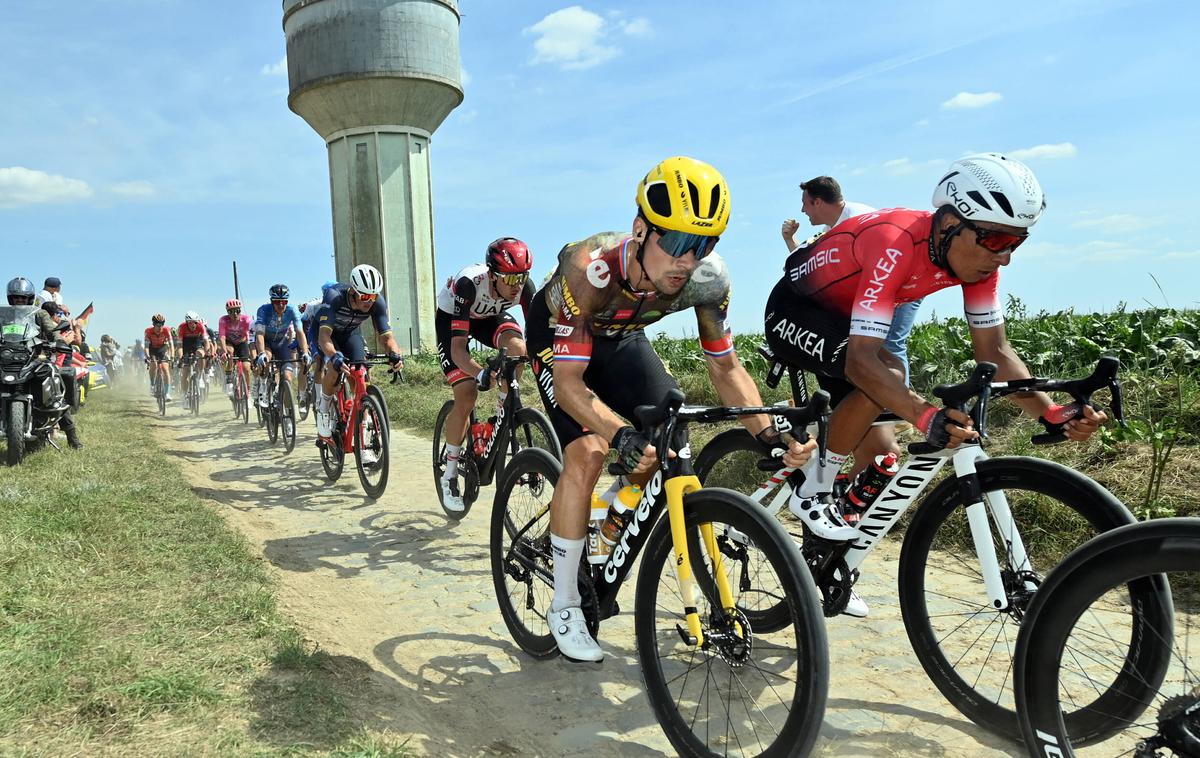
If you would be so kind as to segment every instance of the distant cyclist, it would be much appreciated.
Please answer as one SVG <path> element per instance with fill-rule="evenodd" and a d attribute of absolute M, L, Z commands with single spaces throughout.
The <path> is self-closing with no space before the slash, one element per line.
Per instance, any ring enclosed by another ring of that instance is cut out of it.
<path fill-rule="evenodd" d="M 175 349 L 175 342 L 172 330 L 165 325 L 165 316 L 159 312 L 152 316 L 152 326 L 144 330 L 144 342 L 148 355 L 148 370 L 150 382 L 150 394 L 154 396 L 154 378 L 157 373 L 161 377 L 166 401 L 170 401 L 170 371 L 169 364 Z"/>
<path fill-rule="evenodd" d="M 258 354 L 255 360 L 255 367 L 261 379 L 266 376 L 266 361 L 271 360 L 284 361 L 281 372 L 284 378 L 293 380 L 293 363 L 297 359 L 296 346 L 300 348 L 300 357 L 307 363 L 308 344 L 303 332 L 297 312 L 289 303 L 290 290 L 285 284 L 274 284 L 269 291 L 270 302 L 259 307 L 254 325 Z M 259 381 L 259 407 L 267 407 L 267 382 Z M 303 391 L 303 382 L 298 390 Z"/>
<path fill-rule="evenodd" d="M 532 257 L 525 243 L 516 238 L 506 237 L 493 241 L 487 248 L 484 262 L 468 266 L 449 279 L 438 294 L 435 321 L 438 355 L 441 367 L 454 393 L 454 405 L 446 424 L 446 448 L 447 466 L 441 480 L 443 504 L 447 510 L 461 512 L 466 507 L 458 488 L 457 471 L 459 454 L 471 413 L 477 402 L 479 391 L 489 389 L 494 379 L 469 353 L 469 339 L 473 338 L 490 348 L 505 348 L 509 357 L 525 356 L 526 348 L 521 328 L 507 311 L 518 303 L 526 316 L 535 291 L 530 275 Z M 500 387 L 498 391 L 500 404 L 504 402 L 508 387 Z"/>
<path fill-rule="evenodd" d="M 181 362 L 181 381 L 183 385 L 185 403 L 190 379 L 203 383 L 205 356 L 212 350 L 206 325 L 196 311 L 188 311 L 185 315 L 185 321 L 178 326 L 179 346 L 176 357 L 182 359 L 194 356 L 194 362 Z"/>
<path fill-rule="evenodd" d="M 394 369 L 404 367 L 399 347 L 392 334 L 386 302 L 382 295 L 383 278 L 378 270 L 366 263 L 352 268 L 349 285 L 339 283 L 325 291 L 324 300 L 317 313 L 318 345 L 323 361 L 322 383 L 316 418 L 318 435 L 327 438 L 333 434 L 336 418 L 333 396 L 346 363 L 365 360 L 365 347 L 360 329 L 363 320 L 371 319 L 380 344 L 388 356 Z"/>
<path fill-rule="evenodd" d="M 231 299 L 225 304 L 226 314 L 218 320 L 218 338 L 222 354 L 230 357 L 226 370 L 226 394 L 232 397 L 235 372 L 242 372 L 245 378 L 245 387 L 251 387 L 250 361 L 253 359 L 251 337 L 253 329 L 253 322 L 249 315 L 244 313 L 241 301 L 237 299 Z"/>

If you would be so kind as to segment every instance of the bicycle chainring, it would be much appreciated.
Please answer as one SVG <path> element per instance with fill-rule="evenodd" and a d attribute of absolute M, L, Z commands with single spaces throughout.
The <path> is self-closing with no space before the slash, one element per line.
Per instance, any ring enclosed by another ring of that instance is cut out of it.
<path fill-rule="evenodd" d="M 834 553 L 843 549 L 843 545 L 811 538 L 806 539 L 801 551 L 822 597 L 823 615 L 827 618 L 832 618 L 841 614 L 847 606 L 857 574 L 851 574 L 843 557 L 833 557 Z"/>
<path fill-rule="evenodd" d="M 465 456 L 460 457 L 458 472 L 463 481 L 462 494 L 464 501 L 468 506 L 474 503 L 478 498 L 480 490 L 480 480 L 478 466 L 473 456 Z"/>

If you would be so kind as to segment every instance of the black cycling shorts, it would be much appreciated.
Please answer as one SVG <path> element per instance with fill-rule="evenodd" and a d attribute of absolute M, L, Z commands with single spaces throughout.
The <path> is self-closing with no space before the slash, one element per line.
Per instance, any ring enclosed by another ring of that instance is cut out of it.
<path fill-rule="evenodd" d="M 809 300 L 799 298 L 790 288 L 786 278 L 778 283 L 769 295 L 765 309 L 765 335 L 768 346 L 779 360 L 812 373 L 816 376 L 819 387 L 830 394 L 831 407 L 835 407 L 856 388 L 845 377 L 845 366 L 850 324 L 850 319 Z M 899 418 L 888 411 L 879 416 L 876 422 L 895 421 Z"/>
<path fill-rule="evenodd" d="M 235 360 L 244 361 L 250 360 L 250 344 L 248 340 L 238 343 L 229 343 L 230 352 Z"/>
<path fill-rule="evenodd" d="M 165 344 L 160 346 L 148 346 L 148 353 L 150 360 L 166 362 L 170 359 L 169 352 L 169 346 Z"/>
<path fill-rule="evenodd" d="M 204 342 L 203 337 L 183 337 L 181 340 L 181 347 L 184 357 L 192 355 L 202 349 Z"/>
<path fill-rule="evenodd" d="M 451 357 L 451 347 L 452 335 L 451 326 L 453 319 L 452 315 L 438 308 L 435 317 L 436 347 L 440 365 L 448 383 L 453 385 L 465 380 L 474 378 L 461 371 L 454 363 Z M 512 315 L 506 312 L 486 318 L 469 318 L 468 335 L 489 348 L 496 348 L 502 332 L 514 331 L 518 337 L 522 336 L 521 328 Z"/>
<path fill-rule="evenodd" d="M 634 414 L 638 406 L 658 403 L 671 389 L 678 389 L 678 384 L 666 370 L 644 333 L 637 331 L 616 338 L 594 337 L 592 355 L 583 376 L 584 383 L 605 404 L 636 427 L 641 427 Z M 553 349 L 554 329 L 549 323 L 549 310 L 543 297 L 537 296 L 530 309 L 527 328 L 531 367 L 548 416 L 564 449 L 573 441 L 591 433 L 559 406 L 554 396 L 553 373 Z M 681 449 L 686 443 L 686 437 L 674 440 L 675 449 Z"/>

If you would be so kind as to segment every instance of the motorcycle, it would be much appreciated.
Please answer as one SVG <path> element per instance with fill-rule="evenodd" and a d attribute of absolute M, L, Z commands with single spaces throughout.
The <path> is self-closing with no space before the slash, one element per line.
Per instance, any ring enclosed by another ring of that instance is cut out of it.
<path fill-rule="evenodd" d="M 41 339 L 35 316 L 38 309 L 33 306 L 1 306 L 0 311 L 0 427 L 7 444 L 7 465 L 14 466 L 22 462 L 28 442 L 40 440 L 51 442 L 50 434 L 64 414 L 78 405 L 75 369 L 69 365 L 64 368 L 57 367 L 53 359 L 58 353 L 70 354 L 70 346 Z M 65 332 L 72 327 L 65 320 L 56 330 Z"/>

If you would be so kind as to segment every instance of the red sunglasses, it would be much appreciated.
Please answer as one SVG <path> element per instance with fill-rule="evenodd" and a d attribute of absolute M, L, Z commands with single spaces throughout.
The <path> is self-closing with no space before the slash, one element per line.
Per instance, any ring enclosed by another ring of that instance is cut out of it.
<path fill-rule="evenodd" d="M 987 250 L 996 254 L 1001 254 L 1013 251 L 1018 247 L 1028 238 L 1028 234 L 1014 234 L 997 230 L 982 228 L 966 219 L 962 219 L 962 223 L 974 232 L 977 244 Z"/>

